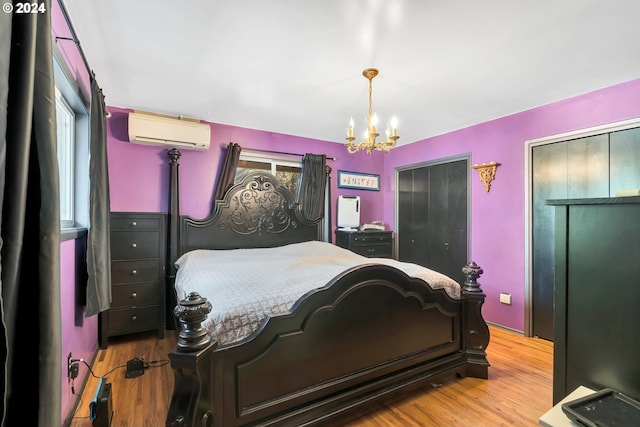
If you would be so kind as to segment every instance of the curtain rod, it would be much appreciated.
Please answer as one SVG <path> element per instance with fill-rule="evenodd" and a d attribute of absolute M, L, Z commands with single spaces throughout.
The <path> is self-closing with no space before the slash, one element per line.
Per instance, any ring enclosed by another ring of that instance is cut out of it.
<path fill-rule="evenodd" d="M 242 147 L 242 150 L 245 150 L 255 152 L 267 153 L 276 154 L 287 155 L 303 157 L 304 155 L 305 154 L 286 152 L 271 150 L 260 149 L 248 148 Z M 327 160 L 331 160 L 334 161 L 337 159 L 334 157 L 327 157 Z M 222 145 L 223 149 L 224 148 L 228 147 L 226 145 Z"/>
<path fill-rule="evenodd" d="M 92 72 L 85 55 L 83 50 L 81 46 L 74 28 L 69 17 L 68 12 L 64 4 L 63 0 L 57 0 L 67 25 L 71 33 L 72 37 L 70 38 L 60 37 L 56 37 L 56 39 L 67 40 L 73 41 L 76 45 L 88 73 L 91 74 Z"/>
<path fill-rule="evenodd" d="M 86 70 L 90 77 L 92 76 L 93 72 L 89 64 L 76 33 L 72 23 L 69 17 L 68 12 L 64 4 L 63 0 L 57 0 L 57 4 L 58 3 L 63 15 L 66 22 L 67 26 L 71 33 L 72 37 L 56 37 L 56 41 L 59 40 L 64 40 L 73 41 L 77 48 L 86 69 Z M 111 118 L 111 113 L 107 111 L 106 114 L 106 118 Z"/>

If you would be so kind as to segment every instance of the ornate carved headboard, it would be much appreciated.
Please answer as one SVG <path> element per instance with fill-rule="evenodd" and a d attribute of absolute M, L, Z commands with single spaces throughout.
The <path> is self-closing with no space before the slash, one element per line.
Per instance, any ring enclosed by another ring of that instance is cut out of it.
<path fill-rule="evenodd" d="M 207 218 L 199 220 L 179 214 L 178 179 L 178 161 L 180 154 L 178 150 L 173 149 L 168 152 L 171 162 L 171 179 L 169 200 L 168 265 L 171 269 L 173 263 L 181 254 L 194 249 L 226 249 L 281 246 L 286 244 L 314 240 L 323 240 L 323 221 L 308 222 L 304 220 L 293 194 L 272 175 L 265 172 L 257 172 L 247 175 L 244 179 L 227 190 L 223 199 L 215 201 L 212 211 Z"/>
<path fill-rule="evenodd" d="M 225 249 L 271 247 L 305 241 L 322 239 L 322 221 L 311 223 L 305 222 L 299 212 L 299 207 L 295 202 L 293 194 L 272 175 L 265 172 L 255 172 L 248 175 L 240 182 L 229 189 L 222 200 L 216 201 L 211 215 L 203 220 L 196 220 L 183 215 L 180 220 L 180 254 L 195 249 Z"/>

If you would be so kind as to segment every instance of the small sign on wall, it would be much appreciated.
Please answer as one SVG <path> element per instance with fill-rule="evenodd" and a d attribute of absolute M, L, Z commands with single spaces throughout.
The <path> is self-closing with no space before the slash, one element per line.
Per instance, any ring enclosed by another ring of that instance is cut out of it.
<path fill-rule="evenodd" d="M 338 174 L 338 188 L 343 188 L 378 191 L 380 190 L 380 178 L 378 174 L 372 174 L 356 172 L 340 171 L 339 169 Z"/>

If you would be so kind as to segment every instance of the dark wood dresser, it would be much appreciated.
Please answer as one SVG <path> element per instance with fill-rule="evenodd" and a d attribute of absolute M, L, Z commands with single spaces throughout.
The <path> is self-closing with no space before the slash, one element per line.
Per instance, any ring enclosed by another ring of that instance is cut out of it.
<path fill-rule="evenodd" d="M 640 340 L 638 336 L 640 292 L 640 197 L 550 200 L 546 203 L 555 207 L 555 269 L 553 403 L 557 403 L 580 385 L 593 389 L 612 388 L 638 400 L 640 396 Z"/>
<path fill-rule="evenodd" d="M 165 213 L 112 212 L 110 220 L 111 236 L 111 280 L 112 302 L 110 310 L 100 313 L 99 318 L 99 348 L 107 348 L 109 337 L 147 331 L 157 329 L 159 338 L 164 338 L 165 328 L 165 287 L 164 260 L 166 247 L 165 240 Z"/>
<path fill-rule="evenodd" d="M 393 231 L 354 231 L 336 230 L 336 242 L 337 246 L 343 247 L 361 255 L 369 257 L 388 258 L 393 258 Z"/>

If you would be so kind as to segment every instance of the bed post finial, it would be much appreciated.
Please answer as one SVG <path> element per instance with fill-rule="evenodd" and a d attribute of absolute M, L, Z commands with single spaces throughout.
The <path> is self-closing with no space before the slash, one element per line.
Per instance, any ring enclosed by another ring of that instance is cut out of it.
<path fill-rule="evenodd" d="M 177 163 L 178 159 L 182 156 L 181 155 L 180 151 L 175 148 L 171 148 L 167 153 L 171 160 L 171 163 Z"/>
<path fill-rule="evenodd" d="M 476 280 L 484 273 L 483 269 L 479 266 L 473 261 L 471 261 L 461 269 L 466 278 L 467 278 L 462 289 L 466 292 L 471 293 L 482 293 L 480 286 Z"/>
<path fill-rule="evenodd" d="M 468 361 L 467 370 L 467 374 L 474 377 L 487 379 L 489 363 L 486 356 L 486 349 L 489 343 L 490 335 L 488 327 L 481 314 L 481 310 L 486 296 L 477 280 L 485 271 L 473 261 L 471 261 L 461 269 L 466 278 L 465 282 L 462 288 L 463 298 L 463 332 L 462 337 L 464 353 L 465 353 Z"/>
<path fill-rule="evenodd" d="M 202 325 L 203 322 L 212 308 L 211 303 L 207 299 L 202 297 L 196 292 L 191 292 L 185 299 L 180 301 L 173 311 L 182 326 L 182 330 L 178 334 L 177 350 L 181 352 L 193 352 L 204 348 L 211 343 L 211 339 L 207 331 Z"/>

